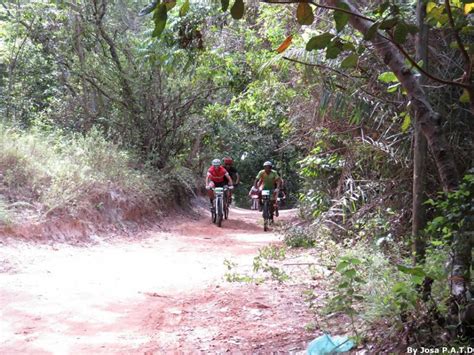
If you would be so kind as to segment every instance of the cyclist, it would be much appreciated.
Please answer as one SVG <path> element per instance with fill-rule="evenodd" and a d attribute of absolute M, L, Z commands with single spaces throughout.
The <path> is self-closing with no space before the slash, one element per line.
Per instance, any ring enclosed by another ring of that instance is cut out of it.
<path fill-rule="evenodd" d="M 272 198 L 275 214 L 278 218 L 278 211 L 277 198 L 281 184 L 281 179 L 276 171 L 272 169 L 273 165 L 270 161 L 266 161 L 263 165 L 264 169 L 260 171 L 257 175 L 255 180 L 254 185 L 259 191 L 259 195 L 260 209 L 262 205 L 261 191 L 265 189 L 272 191 Z"/>
<path fill-rule="evenodd" d="M 224 159 L 223 157 L 224 167 L 227 171 L 232 179 L 234 188 L 235 187 L 237 187 L 240 182 L 240 176 L 237 170 L 233 165 L 233 159 L 230 157 L 225 157 Z M 232 203 L 232 193 L 230 189 L 228 193 L 229 205 Z"/>
<path fill-rule="evenodd" d="M 210 197 L 211 208 L 213 208 L 214 194 L 213 188 L 218 187 L 223 187 L 226 185 L 228 185 L 230 190 L 233 188 L 233 184 L 232 179 L 226 169 L 221 165 L 221 161 L 218 159 L 214 159 L 211 166 L 208 170 L 206 178 L 206 190 L 207 188 L 209 199 Z M 226 184 L 227 179 L 228 184 Z"/>

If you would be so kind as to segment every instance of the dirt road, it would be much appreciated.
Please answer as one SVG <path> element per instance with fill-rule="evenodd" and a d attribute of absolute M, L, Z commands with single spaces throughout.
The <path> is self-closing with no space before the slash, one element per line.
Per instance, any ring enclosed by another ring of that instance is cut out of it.
<path fill-rule="evenodd" d="M 3 241 L 0 245 L 0 354 L 131 354 L 204 351 L 211 352 L 241 351 L 246 352 L 293 351 L 303 350 L 311 337 L 303 328 L 312 319 L 301 297 L 301 289 L 297 286 L 269 283 L 258 285 L 225 282 L 223 277 L 226 272 L 223 262 L 228 259 L 250 268 L 258 249 L 279 239 L 275 233 L 264 233 L 258 223 L 259 213 L 234 208 L 222 229 L 212 225 L 206 215 L 194 220 L 183 218 L 169 221 L 167 231 L 143 233 L 140 238 L 120 238 L 105 241 L 98 238 L 86 245 L 27 243 L 23 241 Z M 283 212 L 282 219 L 288 218 L 291 213 Z"/>

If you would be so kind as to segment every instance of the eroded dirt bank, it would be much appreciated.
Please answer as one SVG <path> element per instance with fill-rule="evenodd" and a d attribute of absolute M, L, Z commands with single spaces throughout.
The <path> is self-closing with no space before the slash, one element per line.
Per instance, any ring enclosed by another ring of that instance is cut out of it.
<path fill-rule="evenodd" d="M 258 222 L 260 215 L 252 211 L 232 209 L 230 218 L 221 229 L 211 225 L 207 216 L 194 220 L 179 218 L 169 221 L 166 231 L 146 233 L 139 238 L 118 239 L 105 241 L 97 239 L 94 244 L 80 247 L 63 244 L 44 245 L 21 242 L 3 241 L 0 247 L 0 354 L 34 354 L 161 353 L 165 351 L 205 351 L 216 352 L 237 351 L 295 351 L 304 349 L 311 336 L 303 328 L 312 319 L 303 301 L 300 286 L 270 284 L 256 285 L 228 283 L 223 278 L 226 271 L 223 263 L 226 258 L 250 267 L 259 248 L 279 240 L 275 233 L 264 233 Z M 282 219 L 290 218 L 292 212 L 283 212 Z"/>

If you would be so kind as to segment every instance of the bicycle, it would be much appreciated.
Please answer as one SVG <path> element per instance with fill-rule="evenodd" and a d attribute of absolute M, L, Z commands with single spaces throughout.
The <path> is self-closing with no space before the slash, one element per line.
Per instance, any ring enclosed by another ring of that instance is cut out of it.
<path fill-rule="evenodd" d="M 264 231 L 268 231 L 268 228 L 269 224 L 273 223 L 273 210 L 271 202 L 271 191 L 269 190 L 262 190 L 261 194 L 262 196 L 262 214 L 264 221 Z"/>
<path fill-rule="evenodd" d="M 213 223 L 217 224 L 218 228 L 222 226 L 222 220 L 228 218 L 229 210 L 227 200 L 227 196 L 228 186 L 220 187 L 212 188 L 215 194 L 214 205 L 211 209 L 211 219 Z"/>

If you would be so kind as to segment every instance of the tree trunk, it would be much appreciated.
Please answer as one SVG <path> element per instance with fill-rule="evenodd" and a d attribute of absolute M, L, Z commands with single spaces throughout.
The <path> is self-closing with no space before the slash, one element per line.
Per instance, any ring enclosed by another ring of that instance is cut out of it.
<path fill-rule="evenodd" d="M 425 241 L 421 233 L 426 224 L 426 215 L 423 203 L 425 199 L 427 145 L 420 126 L 416 121 L 414 127 L 413 179 L 412 223 L 413 249 L 415 264 L 420 262 L 424 259 L 425 251 Z M 424 21 L 426 14 L 426 5 L 422 0 L 418 0 L 417 5 L 417 21 L 419 29 L 419 33 L 417 38 L 416 49 L 417 61 L 422 60 L 424 69 L 428 70 L 428 28 Z M 419 80 L 421 85 L 425 84 L 426 80 L 426 76 L 420 76 Z"/>

